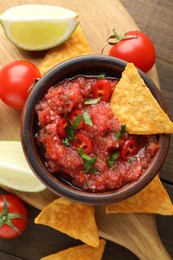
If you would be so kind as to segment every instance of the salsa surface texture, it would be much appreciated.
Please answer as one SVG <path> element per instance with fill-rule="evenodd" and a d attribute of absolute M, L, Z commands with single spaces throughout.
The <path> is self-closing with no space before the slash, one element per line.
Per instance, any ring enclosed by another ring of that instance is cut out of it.
<path fill-rule="evenodd" d="M 50 88 L 35 108 L 38 118 L 38 131 L 36 136 L 38 144 L 44 146 L 44 160 L 48 169 L 54 176 L 63 178 L 71 184 L 85 191 L 98 192 L 110 191 L 121 187 L 128 183 L 138 180 L 142 173 L 149 165 L 158 148 L 157 140 L 154 135 L 130 135 L 125 131 L 125 127 L 112 112 L 109 102 L 112 92 L 118 83 L 117 79 L 77 76 L 76 78 L 65 80 Z"/>

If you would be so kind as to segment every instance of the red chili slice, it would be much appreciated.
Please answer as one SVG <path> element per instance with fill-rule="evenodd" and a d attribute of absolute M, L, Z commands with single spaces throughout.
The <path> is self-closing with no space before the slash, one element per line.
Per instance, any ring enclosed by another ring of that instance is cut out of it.
<path fill-rule="evenodd" d="M 138 151 L 138 149 L 136 141 L 132 139 L 128 140 L 126 140 L 122 148 L 120 153 L 120 157 L 125 161 L 129 160 L 130 158 L 131 157 L 137 153 Z"/>
<path fill-rule="evenodd" d="M 95 98 L 96 98 L 100 97 L 101 99 L 99 100 L 103 101 L 107 101 L 109 98 L 112 92 L 112 90 L 110 82 L 106 79 L 101 79 L 100 81 L 99 79 L 93 87 L 92 97 Z"/>
<path fill-rule="evenodd" d="M 69 115 L 69 119 L 70 119 L 72 123 L 74 122 L 77 116 L 78 115 L 82 115 L 82 111 L 79 109 L 75 109 L 71 111 Z M 83 117 L 82 119 L 78 125 L 77 129 L 79 129 L 83 126 L 84 122 L 84 121 Z"/>
<path fill-rule="evenodd" d="M 63 139 L 64 138 L 65 138 L 67 134 L 65 129 L 68 124 L 68 122 L 66 118 L 65 117 L 61 117 L 63 118 L 60 118 L 59 123 L 58 121 L 57 129 L 59 137 Z"/>
<path fill-rule="evenodd" d="M 90 139 L 85 134 L 81 133 L 75 133 L 75 138 L 72 142 L 76 149 L 78 148 L 82 148 L 85 154 L 91 153 L 90 152 L 92 148 L 92 143 Z"/>

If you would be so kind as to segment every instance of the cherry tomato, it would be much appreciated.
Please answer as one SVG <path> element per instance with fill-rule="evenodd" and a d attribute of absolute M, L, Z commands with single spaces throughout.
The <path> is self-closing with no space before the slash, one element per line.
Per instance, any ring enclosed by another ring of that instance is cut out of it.
<path fill-rule="evenodd" d="M 120 153 L 120 157 L 125 161 L 129 160 L 130 158 L 131 157 L 137 153 L 138 151 L 137 144 L 135 140 L 131 139 L 130 140 L 126 140 L 122 148 Z"/>
<path fill-rule="evenodd" d="M 64 138 L 66 137 L 67 133 L 66 134 L 66 129 L 65 129 L 68 124 L 68 122 L 66 118 L 65 117 L 61 117 L 63 118 L 60 118 L 59 123 L 58 121 L 57 129 L 59 137 L 63 139 Z"/>
<path fill-rule="evenodd" d="M 107 101 L 109 98 L 112 92 L 112 88 L 110 82 L 106 79 L 100 79 L 100 81 L 99 79 L 93 87 L 92 96 L 94 98 L 96 98 L 101 97 L 100 101 Z"/>
<path fill-rule="evenodd" d="M 133 64 L 144 72 L 146 72 L 150 70 L 153 66 L 155 62 L 156 56 L 154 45 L 148 36 L 142 32 L 137 31 L 133 31 L 131 32 L 127 32 L 123 38 L 112 46 L 109 52 L 109 55 L 118 58 L 122 59 L 128 62 L 132 62 Z M 131 36 L 135 38 L 130 38 Z M 117 38 L 116 36 L 115 34 L 115 38 Z"/>
<path fill-rule="evenodd" d="M 25 229 L 27 225 L 28 217 L 28 212 L 23 202 L 17 197 L 13 195 L 9 194 L 3 194 L 1 195 L 0 196 L 0 237 L 5 238 L 7 239 L 16 237 L 20 235 Z"/>
<path fill-rule="evenodd" d="M 29 93 L 29 89 L 35 81 L 37 79 L 41 77 L 41 73 L 40 72 L 36 66 L 30 62 L 23 60 L 17 60 L 10 63 L 3 67 L 0 71 L 0 97 L 4 103 L 15 109 L 22 109 L 27 98 Z"/>
<path fill-rule="evenodd" d="M 75 120 L 77 116 L 78 115 L 82 115 L 82 111 L 79 109 L 75 109 L 71 111 L 69 115 L 69 119 L 70 119 L 73 124 Z M 82 119 L 78 125 L 77 129 L 79 129 L 83 126 L 84 122 L 84 121 L 83 117 Z"/>
<path fill-rule="evenodd" d="M 85 134 L 81 133 L 75 133 L 75 138 L 72 142 L 76 149 L 78 148 L 82 148 L 85 154 L 91 153 L 90 152 L 92 148 L 92 143 L 90 139 Z"/>

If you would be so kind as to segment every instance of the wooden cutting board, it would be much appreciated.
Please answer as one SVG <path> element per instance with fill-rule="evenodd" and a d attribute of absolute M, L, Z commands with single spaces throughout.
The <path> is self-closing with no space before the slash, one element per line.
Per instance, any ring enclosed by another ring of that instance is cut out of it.
<path fill-rule="evenodd" d="M 134 21 L 127 11 L 118 0 L 106 0 L 41 0 L 37 1 L 23 0 L 14 0 L 12 1 L 3 1 L 0 6 L 0 13 L 10 7 L 21 4 L 47 4 L 60 6 L 71 9 L 78 12 L 81 26 L 89 43 L 95 54 L 100 54 L 103 47 L 107 44 L 106 39 L 114 27 L 120 34 L 124 34 L 127 31 L 139 29 Z M 115 214 L 107 217 L 102 207 L 96 207 L 96 218 L 101 236 L 120 244 L 128 248 L 136 254 L 141 259 L 155 259 L 158 257 L 162 257 L 159 259 L 170 259 L 161 242 L 157 232 L 154 216 L 142 214 Z M 5 105 L 0 100 L 0 140 L 20 140 L 20 119 L 21 113 L 10 108 Z M 29 52 L 18 49 L 7 40 L 1 27 L 0 29 L 0 35 L 1 39 L 0 44 L 0 67 L 13 60 L 18 59 L 26 59 L 31 61 L 37 65 L 41 62 L 46 52 Z M 45 191 L 38 193 L 25 193 L 9 190 L 17 195 L 26 202 L 40 210 L 56 197 L 52 192 L 46 189 Z M 148 74 L 158 86 L 159 84 L 156 68 L 154 67 Z M 104 52 L 106 54 L 108 50 L 108 46 Z M 143 240 L 143 244 L 139 242 Z"/>

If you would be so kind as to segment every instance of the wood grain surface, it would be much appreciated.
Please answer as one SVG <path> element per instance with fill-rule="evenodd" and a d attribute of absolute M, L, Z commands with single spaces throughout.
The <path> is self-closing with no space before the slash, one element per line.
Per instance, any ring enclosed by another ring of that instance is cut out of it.
<path fill-rule="evenodd" d="M 92 1 L 86 0 L 67 0 L 54 0 L 48 1 L 44 0 L 40 1 L 15 0 L 7 3 L 0 0 L 0 12 L 8 8 L 17 4 L 38 3 L 52 4 L 65 7 L 70 8 L 79 13 L 82 28 L 84 29 L 85 35 L 94 53 L 100 53 L 103 46 L 105 46 L 107 34 L 114 27 L 118 28 L 119 33 L 123 33 L 128 30 L 134 30 L 138 28 L 137 24 L 153 38 L 156 46 L 156 50 L 158 50 L 157 63 L 162 90 L 166 97 L 170 111 L 171 109 L 171 103 L 173 99 L 170 84 L 170 77 L 166 77 L 163 72 L 166 70 L 166 75 L 171 74 L 171 65 L 169 52 L 170 48 L 170 35 L 164 47 L 159 35 L 161 29 L 161 36 L 166 35 L 169 28 L 163 26 L 167 24 L 166 20 L 171 14 L 171 6 L 172 8 L 171 1 L 166 0 L 166 6 L 155 0 L 151 3 L 148 1 L 133 1 L 123 0 L 126 9 L 116 0 L 108 0 L 105 8 L 105 0 L 96 0 Z M 66 236 L 49 229 L 33 225 L 33 219 L 38 214 L 38 210 L 33 208 L 28 205 L 30 216 L 30 220 L 29 227 L 21 237 L 9 242 L 0 240 L 0 258 L 5 260 L 10 259 L 38 259 L 42 256 L 79 243 Z M 9 140 L 20 140 L 20 113 L 13 110 L 0 103 L 0 117 L 1 121 L 0 130 L 0 139 Z M 40 63 L 46 52 L 38 52 L 32 53 L 20 50 L 14 47 L 4 36 L 2 29 L 0 29 L 0 34 L 1 38 L 0 45 L 0 64 L 1 66 L 14 59 L 27 59 L 32 61 L 36 64 Z M 115 255 L 118 256 L 117 259 L 136 259 L 135 255 L 125 249 L 108 241 L 104 257 L 104 259 L 114 259 Z M 171 145 L 171 150 L 169 154 L 166 163 L 161 172 L 162 178 L 171 183 L 173 180 L 170 176 L 173 167 L 170 158 L 173 150 Z M 157 225 L 160 231 L 163 236 L 165 227 L 168 233 L 169 229 L 165 222 L 166 221 L 173 226 L 173 222 L 172 217 L 168 218 L 157 216 Z M 173 242 L 173 237 L 164 235 L 164 242 L 171 256 L 173 256 L 172 248 Z M 152 12 L 156 7 L 161 14 L 163 11 L 167 13 L 167 18 L 164 17 L 163 25 L 156 23 L 155 19 L 159 20 L 158 12 Z M 159 83 L 157 72 L 155 68 L 148 74 L 158 85 Z M 44 203 L 49 203 L 47 202 L 54 197 L 51 192 L 47 198 L 47 193 L 42 196 Z M 156 249 L 161 246 L 164 255 L 161 259 L 170 259 L 163 249 L 162 244 L 156 245 Z M 171 185 L 166 185 L 170 195 L 172 195 Z M 132 17 L 128 15 L 127 9 L 132 15 Z M 25 244 L 29 245 L 26 252 Z M 156 233 L 155 225 L 151 225 L 154 229 Z M 38 199 L 37 208 L 40 208 Z M 153 223 L 153 219 L 151 215 L 151 223 Z M 57 247 L 57 239 L 60 243 Z M 40 237 L 42 237 L 42 241 L 40 244 Z M 132 19 L 135 18 L 137 23 Z M 171 111 L 171 118 L 173 114 Z M 151 249 L 145 248 L 149 251 Z M 157 233 L 157 238 L 159 238 Z M 34 254 L 32 249 L 34 249 Z"/>

